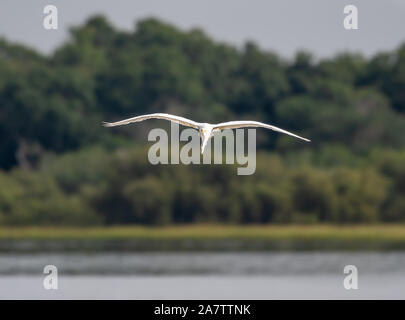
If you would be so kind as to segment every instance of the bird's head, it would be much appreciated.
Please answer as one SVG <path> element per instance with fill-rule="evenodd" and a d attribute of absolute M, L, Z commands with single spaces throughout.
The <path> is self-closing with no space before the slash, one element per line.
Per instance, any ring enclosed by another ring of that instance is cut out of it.
<path fill-rule="evenodd" d="M 203 137 L 207 135 L 211 135 L 213 130 L 213 129 L 212 125 L 211 125 L 207 123 L 203 123 L 202 126 L 201 125 L 199 132 L 200 130 L 200 135 Z"/>

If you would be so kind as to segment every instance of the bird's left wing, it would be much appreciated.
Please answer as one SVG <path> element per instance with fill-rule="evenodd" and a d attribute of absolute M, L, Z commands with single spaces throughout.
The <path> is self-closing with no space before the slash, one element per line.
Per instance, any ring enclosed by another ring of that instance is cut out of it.
<path fill-rule="evenodd" d="M 156 113 L 152 114 L 142 115 L 120 121 L 111 123 L 107 122 L 103 122 L 103 125 L 107 127 L 111 127 L 130 124 L 131 123 L 143 121 L 149 119 L 163 119 L 175 122 L 182 125 L 192 127 L 198 129 L 199 127 L 199 123 L 189 119 L 178 116 L 168 114 L 164 113 Z"/>
<path fill-rule="evenodd" d="M 310 140 L 294 134 L 290 132 L 274 126 L 259 122 L 255 121 L 232 121 L 228 122 L 221 123 L 214 125 L 214 130 L 233 129 L 237 128 L 250 127 L 261 127 L 269 129 L 289 135 L 303 140 L 309 142 L 310 142 Z"/>

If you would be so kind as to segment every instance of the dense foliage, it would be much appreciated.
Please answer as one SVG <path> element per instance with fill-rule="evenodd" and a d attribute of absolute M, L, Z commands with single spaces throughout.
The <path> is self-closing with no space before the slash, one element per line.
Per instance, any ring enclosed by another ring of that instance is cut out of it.
<path fill-rule="evenodd" d="M 392 52 L 379 54 L 369 59 L 348 52 L 318 62 L 306 52 L 299 52 L 293 61 L 288 61 L 249 42 L 241 49 L 215 42 L 199 30 L 182 31 L 154 19 L 140 21 L 133 32 L 118 31 L 102 17 L 92 17 L 85 25 L 72 30 L 71 39 L 49 56 L 43 56 L 25 47 L 0 40 L 0 205 L 0 224 L 18 225 L 25 224 L 119 224 L 132 223 L 157 224 L 211 221 L 228 223 L 353 222 L 401 221 L 405 218 L 405 45 Z M 185 116 L 203 122 L 242 119 L 255 119 L 271 123 L 310 138 L 313 142 L 309 144 L 264 130 L 257 130 L 257 141 L 260 151 L 255 175 L 246 177 L 237 176 L 235 168 L 229 165 L 153 166 L 147 162 L 147 151 L 144 147 L 148 130 L 157 126 L 168 127 L 164 121 L 148 121 L 141 125 L 106 129 L 100 125 L 102 120 L 114 120 L 149 112 L 167 112 Z"/>

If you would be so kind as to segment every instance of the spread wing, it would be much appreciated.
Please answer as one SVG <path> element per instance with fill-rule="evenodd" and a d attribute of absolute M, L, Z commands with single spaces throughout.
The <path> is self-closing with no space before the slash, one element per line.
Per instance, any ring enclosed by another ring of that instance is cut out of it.
<path fill-rule="evenodd" d="M 215 125 L 214 126 L 214 130 L 233 129 L 237 128 L 250 127 L 261 127 L 269 129 L 289 135 L 305 141 L 309 142 L 310 140 L 299 136 L 275 126 L 270 125 L 263 123 L 255 121 L 231 121 L 229 122 L 220 123 Z"/>
<path fill-rule="evenodd" d="M 192 127 L 198 129 L 200 124 L 196 122 L 182 117 L 164 113 L 156 113 L 152 114 L 142 115 L 120 121 L 111 123 L 107 122 L 103 122 L 104 127 L 111 127 L 125 125 L 132 123 L 137 122 L 143 121 L 149 119 L 163 119 L 175 122 L 182 125 Z"/>

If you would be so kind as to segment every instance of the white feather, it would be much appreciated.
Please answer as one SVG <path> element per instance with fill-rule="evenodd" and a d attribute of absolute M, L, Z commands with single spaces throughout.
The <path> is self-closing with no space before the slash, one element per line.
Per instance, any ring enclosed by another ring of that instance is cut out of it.
<path fill-rule="evenodd" d="M 260 127 L 273 130 L 279 132 L 301 139 L 305 141 L 310 142 L 310 140 L 294 134 L 281 128 L 260 122 L 254 121 L 233 121 L 216 124 L 202 123 L 196 122 L 192 120 L 186 118 L 165 113 L 155 113 L 153 114 L 141 115 L 120 121 L 111 123 L 103 122 L 103 126 L 110 127 L 119 126 L 142 121 L 149 119 L 162 119 L 172 121 L 176 123 L 194 128 L 199 130 L 201 136 L 202 142 L 201 149 L 201 153 L 203 153 L 208 141 L 212 136 L 213 132 L 222 130 L 227 129 L 232 129 L 248 127 Z"/>

